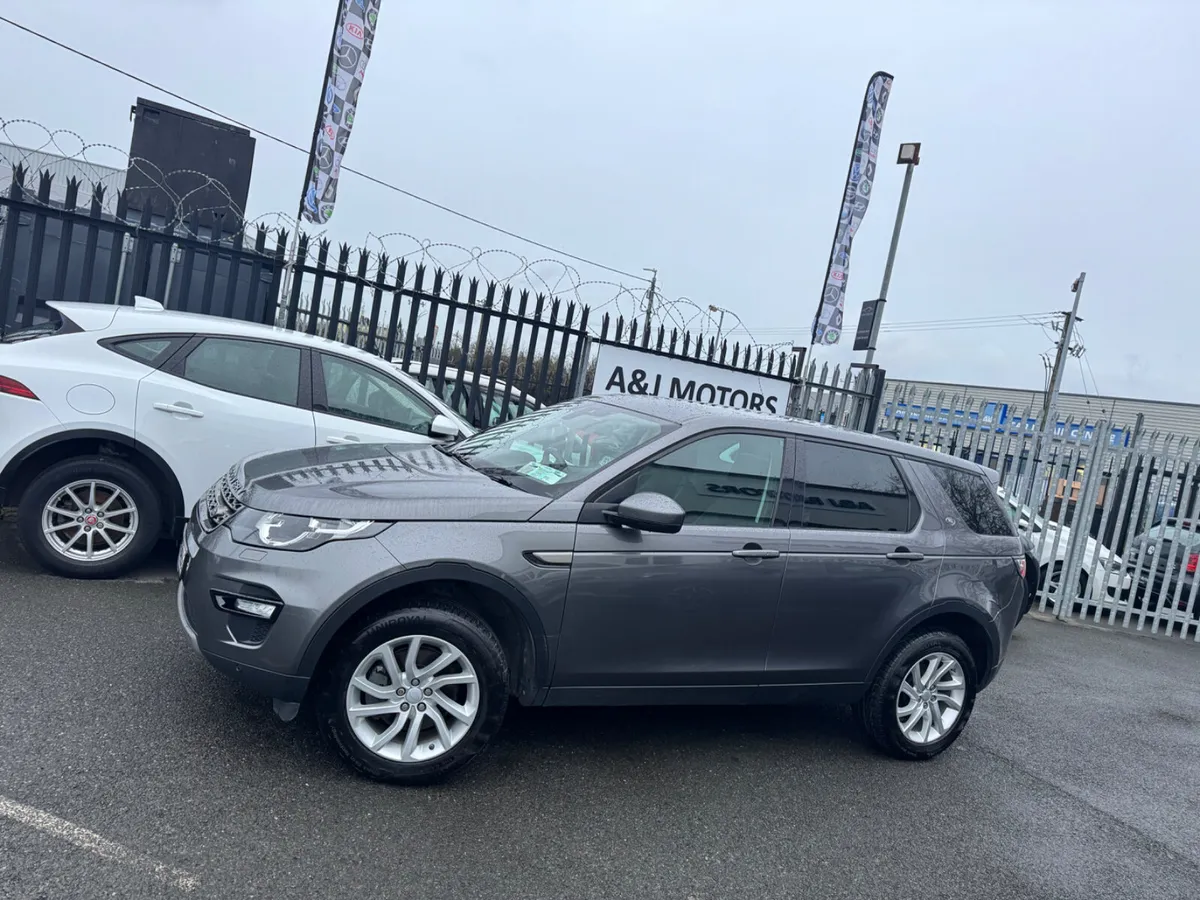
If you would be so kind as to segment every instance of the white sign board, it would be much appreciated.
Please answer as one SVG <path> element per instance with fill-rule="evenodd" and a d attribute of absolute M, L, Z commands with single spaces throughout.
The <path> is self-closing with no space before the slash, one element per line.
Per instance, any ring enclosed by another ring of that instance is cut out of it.
<path fill-rule="evenodd" d="M 785 379 L 723 368 L 696 361 L 677 359 L 627 347 L 601 344 L 592 393 L 657 396 L 738 409 L 746 409 L 780 415 L 785 414 L 791 383 Z"/>

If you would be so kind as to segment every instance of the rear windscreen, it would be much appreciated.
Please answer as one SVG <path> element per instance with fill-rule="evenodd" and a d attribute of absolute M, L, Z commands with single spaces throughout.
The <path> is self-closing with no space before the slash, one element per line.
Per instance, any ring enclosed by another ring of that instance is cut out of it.
<path fill-rule="evenodd" d="M 13 344 L 61 333 L 75 329 L 72 323 L 57 311 L 49 307 L 41 307 L 35 310 L 31 322 L 15 327 L 4 328 L 4 324 L 0 321 L 0 344 Z"/>

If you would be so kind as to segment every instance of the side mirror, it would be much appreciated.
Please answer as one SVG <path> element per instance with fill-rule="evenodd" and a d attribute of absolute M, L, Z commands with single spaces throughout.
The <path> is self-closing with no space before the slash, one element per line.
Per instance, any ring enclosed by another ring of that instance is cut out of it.
<path fill-rule="evenodd" d="M 684 522 L 685 512 L 679 504 L 671 498 L 655 492 L 641 492 L 633 495 L 621 502 L 616 510 L 607 510 L 604 515 L 609 524 L 618 527 L 625 527 L 646 532 L 674 534 L 680 531 Z"/>
<path fill-rule="evenodd" d="M 460 436 L 460 428 L 454 421 L 447 416 L 440 414 L 435 417 L 430 425 L 430 436 L 437 438 L 456 438 Z"/>

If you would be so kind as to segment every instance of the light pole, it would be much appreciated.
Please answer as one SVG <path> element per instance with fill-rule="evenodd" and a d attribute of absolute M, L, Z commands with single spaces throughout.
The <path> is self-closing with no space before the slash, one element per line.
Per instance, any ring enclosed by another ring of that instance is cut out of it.
<path fill-rule="evenodd" d="M 725 310 L 714 305 L 710 304 L 708 308 L 709 311 L 719 313 L 719 319 L 716 337 L 716 345 L 719 346 L 723 327 L 723 321 Z"/>
<path fill-rule="evenodd" d="M 872 364 L 891 277 L 914 170 L 919 163 L 920 143 L 901 143 L 897 163 L 906 166 L 905 174 L 878 300 L 874 302 L 874 307 L 865 362 L 868 366 Z"/>
<path fill-rule="evenodd" d="M 649 342 L 653 319 L 653 313 L 656 290 L 657 269 L 651 268 L 644 268 L 644 271 L 652 272 L 652 275 L 645 296 L 646 307 L 644 329 L 644 342 Z M 631 334 L 636 336 L 636 331 L 631 326 Z"/>

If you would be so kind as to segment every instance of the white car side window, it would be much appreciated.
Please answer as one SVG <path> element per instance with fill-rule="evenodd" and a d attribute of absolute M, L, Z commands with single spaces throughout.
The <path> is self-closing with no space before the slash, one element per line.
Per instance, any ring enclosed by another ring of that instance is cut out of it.
<path fill-rule="evenodd" d="M 188 356 L 184 363 L 182 373 L 183 378 L 214 389 L 277 403 L 294 406 L 298 399 L 301 352 L 299 348 L 266 342 L 220 338 L 206 338 Z"/>
<path fill-rule="evenodd" d="M 326 398 L 324 412 L 420 434 L 428 435 L 436 413 L 400 383 L 385 376 L 366 365 L 344 358 L 320 354 L 319 375 L 323 380 Z"/>

